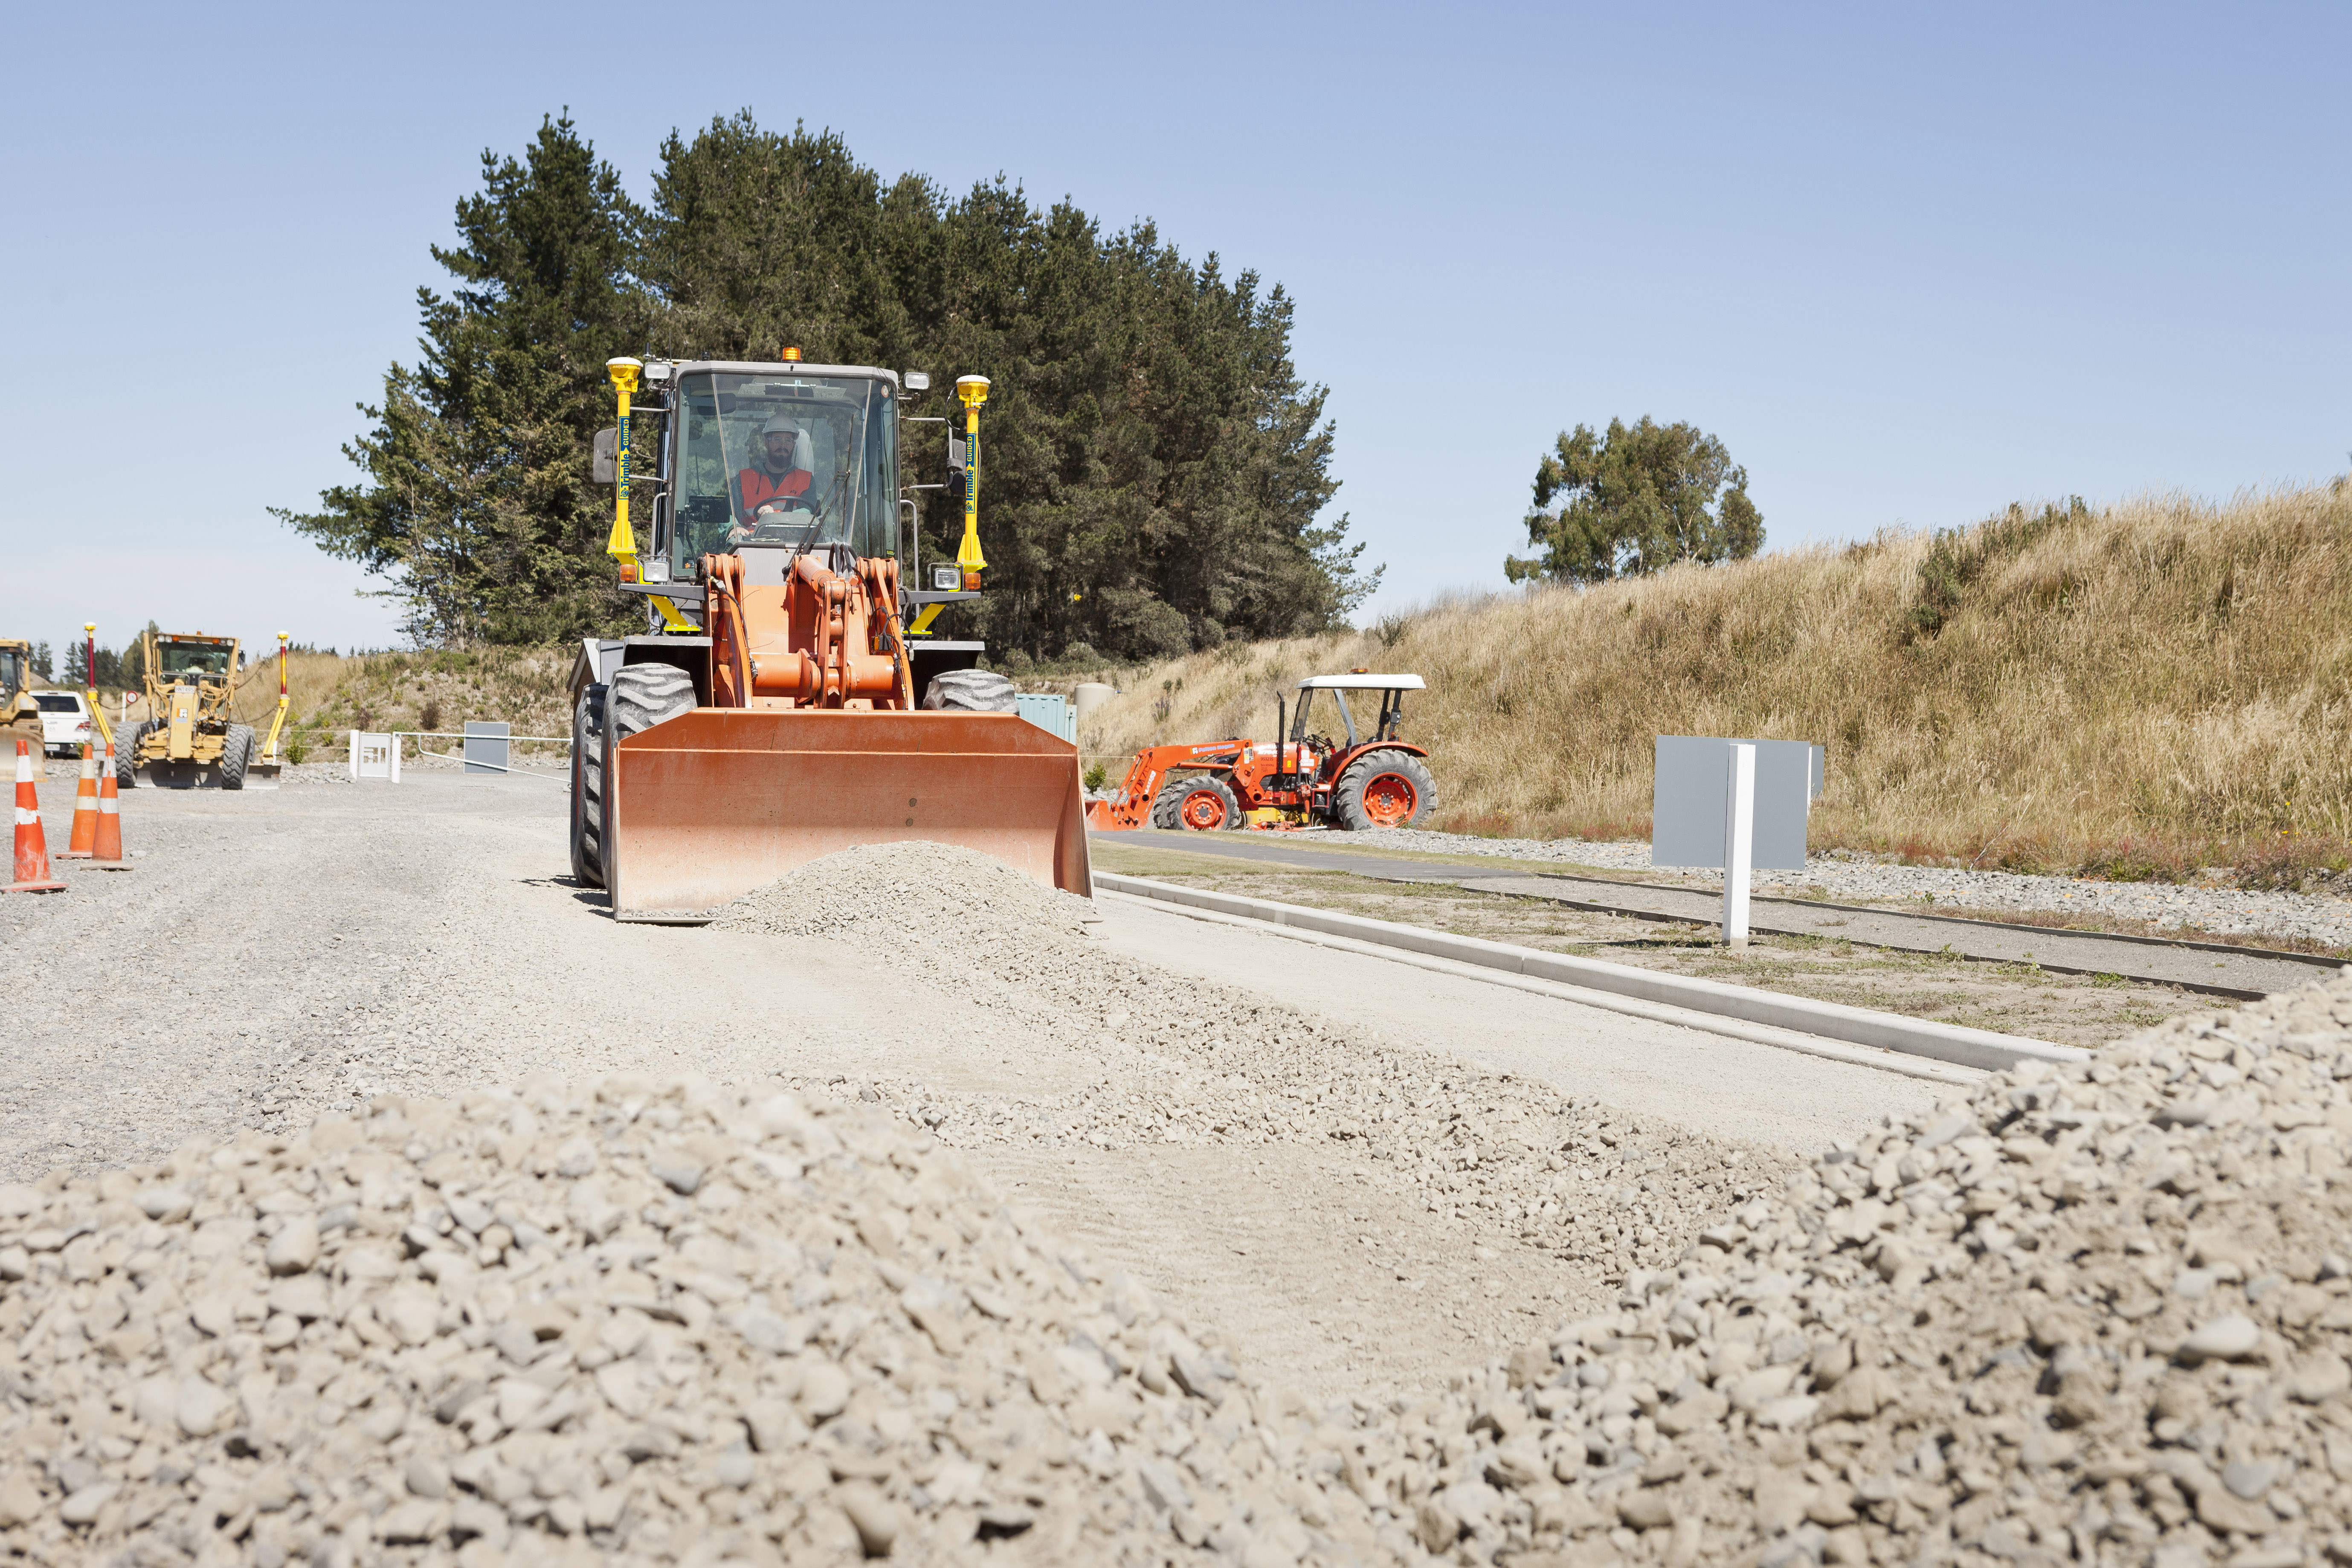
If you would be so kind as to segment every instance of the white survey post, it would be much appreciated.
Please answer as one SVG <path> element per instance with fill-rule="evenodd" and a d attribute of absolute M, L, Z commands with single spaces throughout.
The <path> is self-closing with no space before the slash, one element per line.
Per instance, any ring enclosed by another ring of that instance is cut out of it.
<path fill-rule="evenodd" d="M 1746 742 L 1729 745 L 1725 841 L 1723 935 L 1727 946 L 1744 950 L 1748 941 L 1750 869 L 1753 857 L 1756 746 Z"/>

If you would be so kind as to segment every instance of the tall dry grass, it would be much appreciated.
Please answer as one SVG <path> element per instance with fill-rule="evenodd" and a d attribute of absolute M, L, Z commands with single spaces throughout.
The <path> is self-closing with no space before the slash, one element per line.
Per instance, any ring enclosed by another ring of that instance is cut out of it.
<path fill-rule="evenodd" d="M 2105 508 L 2022 509 L 1942 536 L 1889 532 L 1867 543 L 1784 552 L 1723 567 L 1679 567 L 1643 581 L 1446 602 L 1366 634 L 1219 650 L 1128 674 L 1125 695 L 1093 718 L 1080 739 L 1088 753 L 1271 730 L 1276 693 L 1304 674 L 1369 666 L 1421 672 L 1433 689 L 1409 715 L 1408 733 L 1433 748 L 1444 826 L 1544 836 L 1647 834 L 1655 734 L 1727 734 L 1815 741 L 1828 747 L 1826 794 L 1812 820 L 1815 848 L 1841 846 L 2016 868 L 2083 867 L 2121 876 L 2181 876 L 2217 864 L 2273 881 L 2345 863 L 2352 821 L 2352 491 L 2341 485 L 2243 496 L 2223 506 L 2158 495 Z"/>
<path fill-rule="evenodd" d="M 320 740 L 351 730 L 458 732 L 467 721 L 506 721 L 517 735 L 560 737 L 570 733 L 570 714 L 566 682 L 576 647 L 569 645 L 551 648 L 439 649 L 358 655 L 289 654 L 289 731 L 300 732 L 305 749 L 341 742 Z M 238 720 L 266 731 L 277 704 L 275 651 L 238 690 L 232 705 Z M 433 749 L 449 751 L 457 742 L 436 741 Z"/>

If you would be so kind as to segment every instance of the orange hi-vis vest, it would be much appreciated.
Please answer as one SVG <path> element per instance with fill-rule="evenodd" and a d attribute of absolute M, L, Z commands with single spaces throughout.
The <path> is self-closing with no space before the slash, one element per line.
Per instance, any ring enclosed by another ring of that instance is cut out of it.
<path fill-rule="evenodd" d="M 751 467 L 739 471 L 737 482 L 738 515 L 748 523 L 761 506 L 777 500 L 802 495 L 807 490 L 813 477 L 807 469 L 794 468 L 779 479 L 773 479 L 761 468 Z"/>

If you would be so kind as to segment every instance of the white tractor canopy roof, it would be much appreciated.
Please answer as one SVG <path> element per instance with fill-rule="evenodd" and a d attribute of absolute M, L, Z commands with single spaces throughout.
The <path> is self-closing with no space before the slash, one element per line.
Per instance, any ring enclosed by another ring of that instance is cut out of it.
<path fill-rule="evenodd" d="M 1298 689 L 1319 689 L 1403 690 L 1425 690 L 1425 682 L 1417 674 L 1362 674 L 1315 676 L 1298 681 Z"/>

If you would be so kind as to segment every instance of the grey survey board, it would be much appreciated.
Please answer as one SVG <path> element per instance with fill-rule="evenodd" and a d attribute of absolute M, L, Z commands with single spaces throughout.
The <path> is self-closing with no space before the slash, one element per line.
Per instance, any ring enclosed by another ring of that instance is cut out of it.
<path fill-rule="evenodd" d="M 465 772 L 470 773 L 503 773 L 509 771 L 510 724 L 506 722 L 468 721 L 464 726 L 463 753 L 465 760 Z"/>
<path fill-rule="evenodd" d="M 1807 817 L 1811 801 L 1822 792 L 1825 748 L 1801 742 L 1660 735 L 1655 742 L 1652 865 L 1721 868 L 1725 866 L 1729 747 L 1737 742 L 1757 747 L 1751 866 L 1758 868 L 1802 868 L 1807 859 Z"/>

